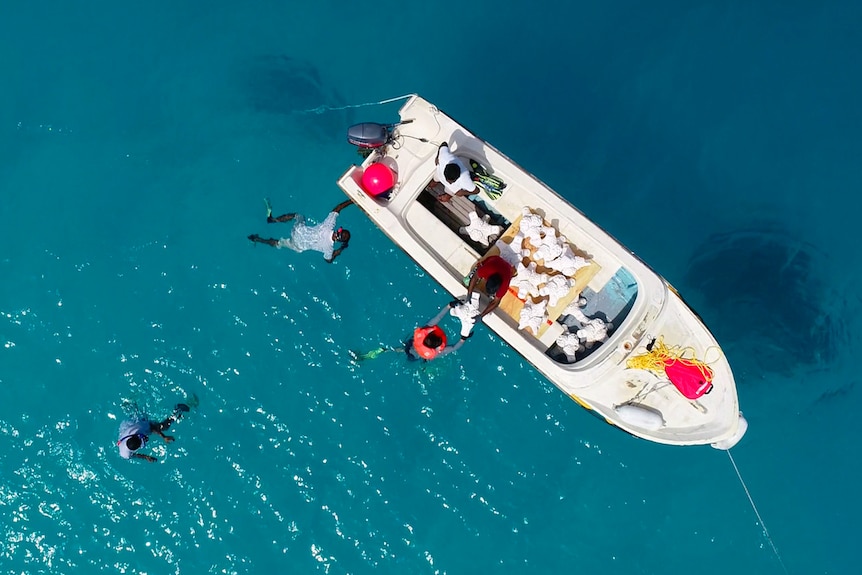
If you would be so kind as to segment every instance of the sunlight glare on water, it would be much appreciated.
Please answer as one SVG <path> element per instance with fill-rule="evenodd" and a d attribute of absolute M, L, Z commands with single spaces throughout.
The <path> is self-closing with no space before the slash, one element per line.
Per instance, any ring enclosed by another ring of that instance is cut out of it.
<path fill-rule="evenodd" d="M 399 344 L 417 322 L 433 315 L 450 297 L 353 207 L 338 220 L 354 234 L 349 249 L 331 266 L 315 255 L 250 244 L 248 234 L 286 235 L 287 225 L 265 223 L 264 196 L 278 213 L 297 211 L 318 222 L 344 198 L 334 182 L 358 157 L 344 139 L 350 123 L 396 121 L 398 104 L 357 106 L 417 91 L 552 186 L 671 281 L 710 325 L 735 369 L 741 405 L 751 427 L 733 455 L 789 573 L 847 574 L 855 562 L 845 528 L 860 512 L 860 466 L 848 457 L 859 385 L 851 366 L 859 325 L 857 227 L 860 81 L 853 73 L 862 45 L 852 25 L 862 16 L 856 3 L 738 6 L 578 2 L 544 11 L 523 3 L 463 5 L 447 26 L 437 5 L 321 3 L 301 6 L 269 0 L 252 5 L 95 3 L 83 7 L 12 1 L 0 19 L 0 216 L 0 532 L 0 562 L 8 573 L 507 573 L 598 572 L 660 574 L 784 573 L 726 456 L 709 448 L 671 448 L 631 438 L 579 408 L 483 327 L 460 352 L 422 367 L 393 352 L 359 363 L 349 353 Z M 120 459 L 115 442 L 120 423 L 136 408 L 159 420 L 194 393 L 201 403 L 169 429 L 175 443 L 150 438 L 155 464 Z"/>

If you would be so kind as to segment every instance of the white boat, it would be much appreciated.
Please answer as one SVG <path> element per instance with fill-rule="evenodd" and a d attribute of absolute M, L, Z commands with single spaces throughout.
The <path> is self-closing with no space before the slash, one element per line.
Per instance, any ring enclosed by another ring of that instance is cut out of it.
<path fill-rule="evenodd" d="M 571 399 L 634 436 L 669 445 L 708 445 L 727 450 L 740 440 L 748 426 L 740 411 L 733 373 L 715 338 L 669 283 L 553 190 L 420 96 L 411 96 L 400 110 L 400 123 L 387 125 L 368 123 L 349 128 L 348 139 L 368 155 L 361 164 L 350 167 L 338 182 L 343 191 L 396 244 L 456 299 L 466 296 L 465 280 L 479 259 L 497 253 L 519 269 L 498 308 L 483 318 L 484 323 Z M 485 172 L 506 183 L 500 195 L 482 190 L 478 196 L 453 198 L 444 204 L 435 198 L 441 192 L 432 180 L 439 145 L 445 141 L 457 157 L 477 162 Z M 569 266 L 552 266 L 560 248 L 566 250 Z M 558 290 L 542 290 L 555 275 Z M 543 229 L 536 235 L 535 222 L 540 221 Z"/>

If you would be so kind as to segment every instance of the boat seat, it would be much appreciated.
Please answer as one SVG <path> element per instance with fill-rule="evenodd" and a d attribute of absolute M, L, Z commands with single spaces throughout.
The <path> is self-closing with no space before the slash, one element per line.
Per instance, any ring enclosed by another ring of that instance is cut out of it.
<path fill-rule="evenodd" d="M 442 185 L 437 182 L 432 182 L 427 189 L 429 193 L 435 200 L 432 211 L 437 217 L 445 221 L 448 225 L 458 227 L 469 225 L 470 221 L 469 214 L 472 212 L 477 212 L 477 206 L 466 197 L 462 196 L 452 196 L 448 202 L 443 202 L 439 201 L 440 197 L 446 195 Z M 480 217 L 484 213 L 479 213 Z"/>
<path fill-rule="evenodd" d="M 434 200 L 431 210 L 434 215 L 464 239 L 465 235 L 460 233 L 460 228 L 470 225 L 470 213 L 475 213 L 481 218 L 491 214 L 480 205 L 472 201 L 467 196 L 452 196 L 448 202 L 442 202 L 437 198 L 446 194 L 441 183 L 432 181 L 427 190 Z M 493 245 L 499 236 L 490 236 L 489 245 Z"/>

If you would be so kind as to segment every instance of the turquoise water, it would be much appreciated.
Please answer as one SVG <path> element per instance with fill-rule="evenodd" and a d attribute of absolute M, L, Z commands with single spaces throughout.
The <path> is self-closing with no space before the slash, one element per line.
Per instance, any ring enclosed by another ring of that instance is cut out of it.
<path fill-rule="evenodd" d="M 498 573 L 854 573 L 853 534 L 862 507 L 852 425 L 860 393 L 854 361 L 860 319 L 858 233 L 860 130 L 860 5 L 853 3 L 614 2 L 533 4 L 483 2 L 449 6 L 458 17 L 446 26 L 435 4 L 321 2 L 302 4 L 271 1 L 236 3 L 8 2 L 0 9 L 0 484 L 0 571 L 8 573 Z M 334 182 L 357 157 L 345 141 L 346 126 L 357 121 L 393 121 L 398 104 L 310 113 L 419 92 L 554 187 L 668 278 L 710 324 L 731 359 L 750 430 L 733 454 L 782 560 L 770 545 L 726 454 L 707 448 L 669 448 L 631 438 L 582 411 L 483 329 L 460 352 L 421 369 L 393 353 L 356 365 L 347 351 L 394 343 L 448 298 L 354 208 L 339 221 L 354 232 L 350 249 L 336 262 L 248 243 L 246 235 L 276 233 L 264 223 L 263 196 L 271 197 L 276 212 L 297 211 L 319 220 L 343 197 Z M 159 464 L 120 460 L 113 441 L 129 402 L 161 418 L 189 392 L 200 396 L 200 407 L 173 428 L 175 444 L 151 443 Z"/>

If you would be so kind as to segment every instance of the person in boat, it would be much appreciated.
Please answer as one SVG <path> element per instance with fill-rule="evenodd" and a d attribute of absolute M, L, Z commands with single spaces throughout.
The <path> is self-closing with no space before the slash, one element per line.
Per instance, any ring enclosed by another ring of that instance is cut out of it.
<path fill-rule="evenodd" d="M 158 458 L 138 452 L 141 449 L 147 446 L 150 434 L 156 433 L 167 443 L 174 442 L 174 437 L 165 435 L 164 431 L 168 429 L 175 422 L 180 420 L 183 414 L 190 410 L 189 406 L 183 403 L 178 403 L 170 416 L 161 422 L 151 421 L 148 417 L 139 415 L 131 419 L 124 420 L 120 425 L 119 432 L 119 438 L 116 444 L 121 457 L 128 460 L 135 459 L 141 459 L 154 463 Z"/>
<path fill-rule="evenodd" d="M 442 184 L 446 193 L 438 198 L 440 202 L 448 202 L 452 196 L 467 196 L 479 194 L 479 190 L 471 177 L 469 170 L 462 159 L 454 155 L 450 150 L 447 141 L 440 145 L 435 161 L 436 169 L 433 180 Z"/>
<path fill-rule="evenodd" d="M 494 255 L 476 262 L 469 285 L 466 301 L 470 301 L 474 291 L 478 290 L 486 295 L 489 301 L 485 309 L 475 317 L 476 322 L 498 307 L 501 300 L 508 290 L 513 274 L 513 268 L 502 257 Z"/>
<path fill-rule="evenodd" d="M 322 223 L 309 226 L 303 214 L 287 213 L 277 217 L 273 217 L 270 203 L 267 198 L 267 223 L 280 223 L 294 221 L 293 227 L 289 238 L 263 238 L 256 234 L 248 236 L 249 240 L 256 243 L 263 243 L 278 248 L 288 248 L 298 252 L 309 250 L 318 251 L 322 253 L 326 262 L 331 263 L 347 248 L 351 235 L 349 231 L 341 227 L 336 228 L 336 221 L 341 211 L 354 202 L 349 199 L 335 206 Z M 340 244 L 336 249 L 335 243 Z"/>

